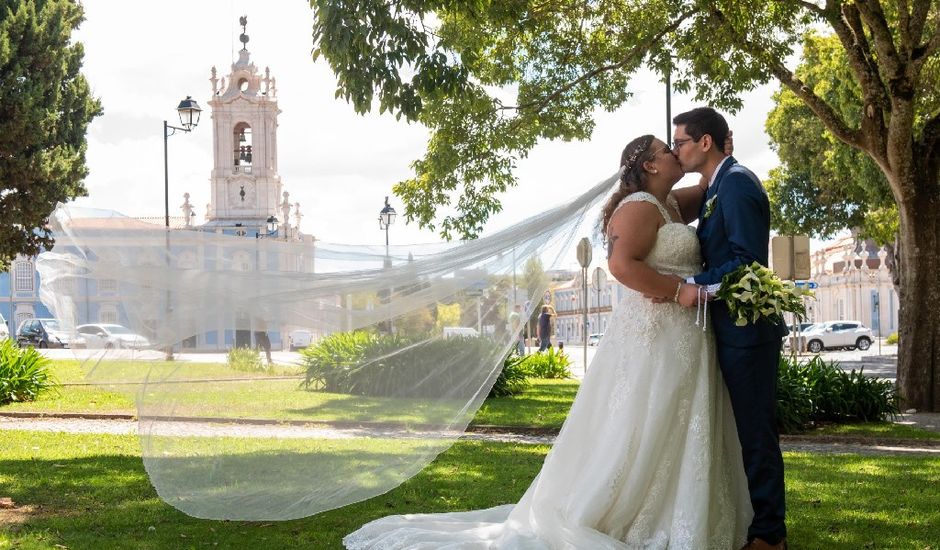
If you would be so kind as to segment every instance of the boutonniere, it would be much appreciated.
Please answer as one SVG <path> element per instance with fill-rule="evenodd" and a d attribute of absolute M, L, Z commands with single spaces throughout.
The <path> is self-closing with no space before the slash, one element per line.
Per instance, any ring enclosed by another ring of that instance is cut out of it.
<path fill-rule="evenodd" d="M 705 211 L 703 216 L 703 220 L 708 218 L 714 211 L 716 199 L 718 198 L 717 192 L 713 197 L 706 201 L 705 206 Z"/>

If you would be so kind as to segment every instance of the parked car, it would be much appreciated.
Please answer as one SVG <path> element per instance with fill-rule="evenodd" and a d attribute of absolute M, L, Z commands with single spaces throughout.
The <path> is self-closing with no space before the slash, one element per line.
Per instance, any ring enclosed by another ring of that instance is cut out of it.
<path fill-rule="evenodd" d="M 0 314 L 0 340 L 7 339 L 5 338 L 10 338 L 10 334 L 8 326 L 6 321 L 2 314 Z"/>
<path fill-rule="evenodd" d="M 31 346 L 37 348 L 69 348 L 71 345 L 71 339 L 69 334 L 61 329 L 56 319 L 39 318 L 37 319 L 27 319 L 22 321 L 19 326 L 16 333 L 16 338 L 17 344 L 21 347 Z"/>
<path fill-rule="evenodd" d="M 288 339 L 290 352 L 307 347 L 312 343 L 313 336 L 311 331 L 307 330 L 294 330 L 289 333 Z"/>
<path fill-rule="evenodd" d="M 139 350 L 152 348 L 152 344 L 147 338 L 132 331 L 128 328 L 118 324 L 86 324 L 76 327 L 78 335 L 82 337 L 87 348 L 96 349 L 130 349 Z"/>
<path fill-rule="evenodd" d="M 813 325 L 803 333 L 802 340 L 805 344 L 805 349 L 812 353 L 818 353 L 826 349 L 855 349 L 866 350 L 870 348 L 873 338 L 871 330 L 857 321 L 830 321 Z"/>
<path fill-rule="evenodd" d="M 783 337 L 782 344 L 784 348 L 789 348 L 797 336 L 793 329 L 792 325 L 788 325 L 788 329 L 790 330 L 789 334 Z M 814 323 L 800 323 L 799 328 L 799 332 L 801 336 L 804 334 L 814 326 Z M 805 343 L 805 338 L 800 340 Z"/>
<path fill-rule="evenodd" d="M 597 346 L 604 335 L 604 333 L 596 333 L 588 335 L 588 346 Z"/>

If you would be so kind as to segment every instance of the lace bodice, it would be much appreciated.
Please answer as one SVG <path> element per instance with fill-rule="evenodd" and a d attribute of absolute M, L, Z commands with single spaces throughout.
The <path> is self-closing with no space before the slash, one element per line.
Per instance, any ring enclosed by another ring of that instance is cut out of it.
<path fill-rule="evenodd" d="M 660 211 L 667 223 L 659 229 L 656 243 L 646 259 L 646 263 L 659 272 L 674 274 L 685 277 L 701 272 L 702 261 L 698 239 L 694 228 L 679 222 L 673 222 L 666 208 L 652 194 L 641 191 L 630 194 L 624 198 L 617 207 L 618 209 L 628 202 L 644 201 L 655 205 Z M 678 213 L 678 204 L 673 196 L 669 195 L 670 204 Z"/>

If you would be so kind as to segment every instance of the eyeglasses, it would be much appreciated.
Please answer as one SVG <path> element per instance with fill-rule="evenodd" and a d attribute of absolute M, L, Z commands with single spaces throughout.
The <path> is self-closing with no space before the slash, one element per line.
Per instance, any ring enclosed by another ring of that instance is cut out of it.
<path fill-rule="evenodd" d="M 672 155 L 672 149 L 669 145 L 665 145 L 665 146 L 651 154 L 649 158 L 652 159 L 656 158 L 660 153 L 667 152 Z"/>
<path fill-rule="evenodd" d="M 681 139 L 677 139 L 673 140 L 672 151 L 677 151 L 686 143 L 692 141 L 694 142 L 699 141 L 692 138 L 685 138 Z"/>

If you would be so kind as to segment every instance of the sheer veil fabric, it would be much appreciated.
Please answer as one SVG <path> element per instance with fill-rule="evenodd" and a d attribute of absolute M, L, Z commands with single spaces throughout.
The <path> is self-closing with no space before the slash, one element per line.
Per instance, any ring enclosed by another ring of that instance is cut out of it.
<path fill-rule="evenodd" d="M 478 549 L 531 550 L 564 549 L 686 549 L 735 550 L 744 544 L 752 513 L 730 401 L 718 368 L 713 335 L 695 325 L 695 312 L 673 304 L 654 304 L 638 293 L 630 290 L 617 308 L 584 379 L 570 413 L 541 470 L 519 502 L 479 511 L 391 516 L 371 522 L 344 539 L 346 547 L 353 550 Z M 690 276 L 702 265 L 695 229 L 675 222 L 663 225 L 647 262 L 660 272 Z M 639 191 L 625 198 L 623 202 L 639 200 L 655 203 L 669 223 L 669 215 L 653 196 Z"/>
<path fill-rule="evenodd" d="M 618 173 L 573 199 L 484 238 L 469 241 L 409 246 L 349 246 L 306 239 L 286 241 L 223 234 L 204 230 L 169 230 L 112 212 L 60 205 L 49 219 L 57 244 L 38 258 L 41 300 L 84 347 L 74 351 L 95 383 L 135 396 L 144 465 L 160 497 L 185 513 L 200 518 L 243 520 L 284 520 L 308 516 L 385 493 L 417 473 L 460 436 L 490 390 L 519 334 L 510 317 L 513 304 L 528 304 L 527 318 L 539 303 L 548 279 L 526 284 L 525 268 L 538 260 L 546 271 L 562 266 L 598 206 L 617 182 Z M 319 352 L 299 354 L 298 365 L 265 366 L 228 350 L 262 346 L 268 339 L 277 351 L 306 338 L 312 339 Z M 166 360 L 168 352 L 214 351 L 221 360 Z M 112 335 L 92 325 L 108 321 Z M 448 334 L 478 334 L 467 338 L 448 338 Z"/>

